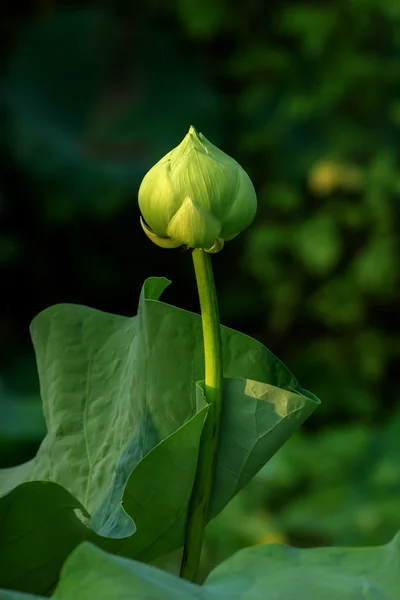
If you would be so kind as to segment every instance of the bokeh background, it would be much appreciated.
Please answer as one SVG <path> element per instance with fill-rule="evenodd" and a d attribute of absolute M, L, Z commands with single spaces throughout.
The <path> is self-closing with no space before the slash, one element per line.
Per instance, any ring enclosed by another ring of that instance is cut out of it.
<path fill-rule="evenodd" d="M 37 312 L 59 301 L 86 304 L 106 311 L 134 315 L 141 286 L 146 276 L 163 275 L 173 280 L 164 300 L 197 312 L 195 284 L 189 252 L 163 251 L 150 243 L 140 229 L 136 194 L 143 175 L 161 156 L 181 141 L 191 123 L 237 160 L 249 173 L 258 192 L 259 208 L 255 224 L 214 258 L 222 322 L 259 339 L 285 362 L 303 385 L 321 397 L 322 405 L 302 429 L 209 527 L 204 555 L 204 570 L 246 545 L 279 541 L 301 546 L 386 543 L 400 527 L 399 288 L 400 144 L 400 3 L 396 0 L 295 0 L 235 3 L 224 0 L 149 0 L 145 3 L 44 0 L 34 3 L 14 2 L 4 6 L 1 25 L 0 244 L 1 294 L 0 329 L 0 466 L 11 466 L 32 457 L 44 433 L 34 356 L 29 336 L 29 322 Z"/>

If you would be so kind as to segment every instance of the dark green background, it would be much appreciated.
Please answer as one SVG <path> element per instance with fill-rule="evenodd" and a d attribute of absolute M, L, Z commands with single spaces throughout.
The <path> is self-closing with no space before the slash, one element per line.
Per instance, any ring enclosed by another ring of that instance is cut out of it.
<path fill-rule="evenodd" d="M 287 541 L 297 545 L 366 544 L 387 542 L 400 527 L 399 287 L 400 141 L 400 5 L 397 0 L 353 0 L 265 2 L 250 0 L 241 5 L 221 0 L 68 3 L 43 0 L 34 4 L 10 3 L 3 11 L 0 41 L 2 51 L 0 237 L 1 299 L 0 323 L 0 458 L 2 466 L 11 466 L 32 456 L 43 434 L 33 353 L 27 329 L 35 313 L 57 302 L 74 302 L 125 315 L 134 315 L 143 279 L 160 274 L 174 281 L 163 299 L 185 308 L 198 311 L 190 252 L 160 250 L 149 242 L 140 229 L 136 194 L 143 175 L 160 157 L 181 141 L 191 123 L 242 164 L 254 181 L 260 204 L 255 223 L 214 258 L 222 323 L 245 332 L 267 345 L 323 403 L 298 435 L 285 446 L 257 478 L 209 528 L 205 564 L 215 563 L 241 546 L 264 541 Z"/>

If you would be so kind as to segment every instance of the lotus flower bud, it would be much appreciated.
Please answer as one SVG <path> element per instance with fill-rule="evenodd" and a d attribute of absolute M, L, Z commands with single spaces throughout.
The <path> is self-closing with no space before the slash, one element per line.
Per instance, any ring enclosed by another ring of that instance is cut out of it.
<path fill-rule="evenodd" d="M 237 162 L 208 141 L 202 134 L 198 134 L 194 127 L 190 127 L 189 132 L 180 144 L 153 166 L 143 179 L 139 191 L 139 205 L 143 218 L 141 224 L 146 234 L 153 242 L 162 247 L 173 248 L 183 245 L 193 248 L 200 248 L 210 252 L 217 252 L 222 249 L 225 241 L 233 239 L 252 222 L 256 213 L 257 201 L 254 187 L 248 175 Z"/>

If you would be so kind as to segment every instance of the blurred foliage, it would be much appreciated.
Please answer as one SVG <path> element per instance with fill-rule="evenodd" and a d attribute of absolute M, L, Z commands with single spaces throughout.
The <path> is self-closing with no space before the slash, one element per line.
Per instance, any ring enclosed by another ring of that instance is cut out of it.
<path fill-rule="evenodd" d="M 349 0 L 263 2 L 256 0 L 235 6 L 225 0 L 152 0 L 133 9 L 125 2 L 81 3 L 78 8 L 56 1 L 39 3 L 36 11 L 9 6 L 2 41 L 4 70 L 1 109 L 0 265 L 3 285 L 0 319 L 0 357 L 4 370 L 17 369 L 20 378 L 1 392 L 1 413 L 19 419 L 20 429 L 2 424 L 0 458 L 7 466 L 20 460 L 8 444 L 35 439 L 31 407 L 18 388 L 27 371 L 18 357 L 31 352 L 27 332 L 29 321 L 39 310 L 55 302 L 73 301 L 131 315 L 144 277 L 162 274 L 173 280 L 170 301 L 196 311 L 196 295 L 188 253 L 159 251 L 144 238 L 138 225 L 137 190 L 146 169 L 182 138 L 191 122 L 242 164 L 252 177 L 259 195 L 259 212 L 253 227 L 214 258 L 223 322 L 257 337 L 288 364 L 303 385 L 318 395 L 323 403 L 300 435 L 293 439 L 210 527 L 204 562 L 213 564 L 244 545 L 281 540 L 300 545 L 385 543 L 400 526 L 399 414 L 399 275 L 400 5 L 397 0 Z M 10 394 L 14 387 L 22 398 L 11 411 Z"/>

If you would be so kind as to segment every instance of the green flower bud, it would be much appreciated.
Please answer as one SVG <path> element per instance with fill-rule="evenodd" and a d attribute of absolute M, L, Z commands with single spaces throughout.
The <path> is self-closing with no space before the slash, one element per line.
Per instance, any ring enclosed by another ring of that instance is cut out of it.
<path fill-rule="evenodd" d="M 198 134 L 194 127 L 190 127 L 189 132 L 178 147 L 172 150 L 151 168 L 142 181 L 139 191 L 139 207 L 146 223 L 141 219 L 142 226 L 147 236 L 156 244 L 165 248 L 174 248 L 183 245 L 193 248 L 201 248 L 209 252 L 217 252 L 221 250 L 225 241 L 233 239 L 252 222 L 256 213 L 257 201 L 254 187 L 248 175 L 237 162 L 208 141 L 202 134 Z"/>

